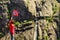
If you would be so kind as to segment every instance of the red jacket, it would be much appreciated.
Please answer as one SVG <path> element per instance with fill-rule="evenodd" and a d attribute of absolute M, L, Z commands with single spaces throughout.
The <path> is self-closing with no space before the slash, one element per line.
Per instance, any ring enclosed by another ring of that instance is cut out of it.
<path fill-rule="evenodd" d="M 14 34 L 15 32 L 15 28 L 14 24 L 10 23 L 9 26 L 10 33 Z"/>

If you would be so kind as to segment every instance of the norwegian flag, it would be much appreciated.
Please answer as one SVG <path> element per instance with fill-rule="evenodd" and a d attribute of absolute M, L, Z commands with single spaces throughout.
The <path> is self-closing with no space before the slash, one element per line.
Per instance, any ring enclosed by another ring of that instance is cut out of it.
<path fill-rule="evenodd" d="M 13 16 L 18 16 L 18 10 L 14 9 L 12 15 Z"/>

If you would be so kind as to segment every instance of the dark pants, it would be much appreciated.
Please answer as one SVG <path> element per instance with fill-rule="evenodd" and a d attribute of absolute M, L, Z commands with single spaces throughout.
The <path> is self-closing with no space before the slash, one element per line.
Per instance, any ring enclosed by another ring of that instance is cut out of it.
<path fill-rule="evenodd" d="M 14 34 L 13 36 L 11 32 L 10 34 L 11 36 L 11 40 L 14 40 Z"/>

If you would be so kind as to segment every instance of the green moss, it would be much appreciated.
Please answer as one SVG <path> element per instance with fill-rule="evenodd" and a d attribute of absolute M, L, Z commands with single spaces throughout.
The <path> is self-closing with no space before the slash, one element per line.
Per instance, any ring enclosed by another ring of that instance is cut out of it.
<path fill-rule="evenodd" d="M 60 38 L 58 39 L 59 40 L 60 40 Z"/>
<path fill-rule="evenodd" d="M 0 16 L 1 19 L 3 17 L 1 16 Z"/>
<path fill-rule="evenodd" d="M 49 37 L 48 36 L 44 36 L 44 40 L 49 40 Z"/>
<path fill-rule="evenodd" d="M 4 36 L 4 35 L 1 31 L 0 34 L 0 38 Z"/>
<path fill-rule="evenodd" d="M 14 25 L 15 23 L 15 26 L 18 26 L 20 23 L 21 25 L 24 24 L 32 23 L 34 21 L 32 20 L 24 20 L 23 22 L 15 21 Z"/>
<path fill-rule="evenodd" d="M 13 23 L 17 26 L 21 23 L 17 21 L 18 22 Z"/>
<path fill-rule="evenodd" d="M 59 8 L 55 2 L 55 5 L 52 5 L 53 15 L 57 12 Z"/>
<path fill-rule="evenodd" d="M 47 18 L 45 19 L 49 22 L 53 22 L 53 17 L 49 17 L 51 18 Z"/>

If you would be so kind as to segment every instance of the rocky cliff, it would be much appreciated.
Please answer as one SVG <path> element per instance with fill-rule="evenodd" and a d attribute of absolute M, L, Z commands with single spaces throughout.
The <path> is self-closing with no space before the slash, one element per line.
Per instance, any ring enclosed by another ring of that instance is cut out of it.
<path fill-rule="evenodd" d="M 19 23 L 21 19 L 26 20 L 29 19 L 29 20 L 32 20 L 29 23 L 26 23 L 26 24 L 29 24 L 26 27 L 25 24 L 22 24 L 22 26 L 20 25 L 19 26 L 21 30 L 17 34 L 15 34 L 15 40 L 34 40 L 35 25 L 37 25 L 35 24 L 34 20 L 38 16 L 38 19 L 40 19 L 38 20 L 38 38 L 37 38 L 38 40 L 60 40 L 59 37 L 60 37 L 60 27 L 59 27 L 60 26 L 60 11 L 59 11 L 60 10 L 60 4 L 58 0 L 17 0 L 15 1 L 15 0 L 12 0 L 12 2 L 14 2 L 17 3 L 17 5 L 19 5 L 20 16 L 18 18 Z M 2 39 L 1 40 L 4 40 L 3 38 L 6 38 L 5 40 L 10 40 L 9 36 L 10 37 L 9 34 L 6 37 L 2 37 Z M 30 25 L 30 24 L 32 24 Z M 23 26 L 24 25 L 24 26 Z M 6 37 L 7 37 L 7 38 Z"/>

